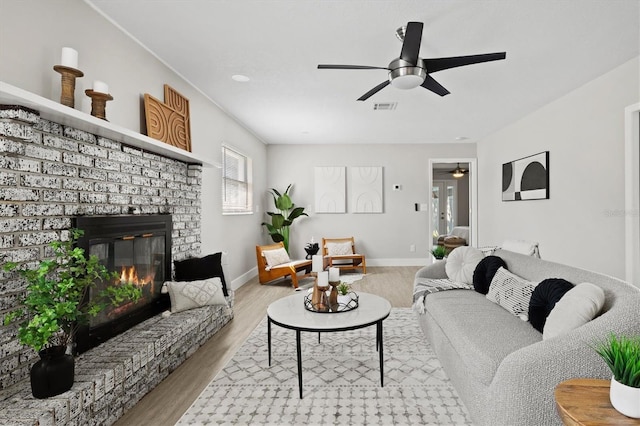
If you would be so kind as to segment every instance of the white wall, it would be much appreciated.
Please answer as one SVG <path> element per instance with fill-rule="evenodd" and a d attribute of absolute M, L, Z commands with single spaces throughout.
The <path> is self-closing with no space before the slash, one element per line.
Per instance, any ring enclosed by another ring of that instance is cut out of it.
<path fill-rule="evenodd" d="M 465 157 L 476 157 L 475 144 L 436 144 L 414 145 L 371 144 L 367 145 L 268 145 L 268 186 L 284 191 L 288 184 L 293 183 L 291 194 L 294 204 L 305 207 L 309 216 L 295 221 L 291 229 L 291 255 L 301 258 L 305 255 L 304 246 L 313 237 L 319 242 L 321 238 L 355 236 L 357 250 L 366 254 L 368 265 L 422 265 L 428 256 L 431 245 L 428 235 L 428 211 L 415 212 L 414 203 L 425 203 L 429 201 L 431 192 L 428 187 L 428 163 L 430 158 Z M 383 166 L 384 214 L 350 214 L 349 194 L 347 190 L 347 214 L 314 214 L 314 170 L 315 166 L 347 166 L 347 189 L 349 186 L 349 168 L 353 166 Z M 274 211 L 273 200 L 264 193 L 262 199 L 264 211 Z M 403 186 L 401 191 L 392 191 L 394 183 Z M 263 242 L 270 242 L 270 237 L 263 231 Z M 416 245 L 416 252 L 409 252 L 410 245 Z"/>
<path fill-rule="evenodd" d="M 85 3 L 79 0 L 0 0 L 0 80 L 52 100 L 60 101 L 60 75 L 51 68 L 60 62 L 61 47 L 68 46 L 79 51 L 79 67 L 85 75 L 76 82 L 76 109 L 90 113 L 90 99 L 84 95 L 84 90 L 91 87 L 93 80 L 101 80 L 107 83 L 114 100 L 107 103 L 106 114 L 110 122 L 135 131 L 140 131 L 144 118 L 141 96 L 146 93 L 163 100 L 163 84 L 167 83 L 189 99 L 191 116 L 192 151 L 214 161 L 221 161 L 221 141 L 230 144 L 254 158 L 254 177 L 256 194 L 266 191 L 266 146 L 178 75 L 163 64 Z M 255 266 L 254 242 L 260 239 L 261 214 L 233 217 L 221 216 L 220 169 L 204 169 L 202 200 L 202 250 L 204 254 L 222 250 L 229 252 L 229 274 L 235 279 Z"/>
<path fill-rule="evenodd" d="M 313 167 L 323 165 L 384 166 L 385 213 L 377 215 L 338 215 L 314 214 L 293 225 L 292 250 L 302 256 L 304 244 L 312 237 L 354 235 L 370 259 L 398 259 L 409 262 L 426 257 L 428 247 L 426 212 L 414 212 L 413 203 L 428 201 L 427 166 L 429 158 L 476 157 L 476 150 L 473 144 L 437 145 L 387 145 L 307 146 L 275 145 L 267 147 L 190 85 L 80 0 L 0 0 L 0 80 L 56 101 L 60 94 L 60 76 L 51 68 L 60 61 L 62 46 L 72 46 L 80 52 L 79 67 L 86 75 L 76 83 L 76 108 L 89 113 L 91 101 L 83 93 L 95 79 L 107 82 L 115 99 L 107 104 L 107 117 L 113 123 L 139 132 L 144 119 L 141 97 L 144 92 L 162 99 L 163 84 L 169 84 L 190 99 L 193 148 L 195 153 L 220 161 L 220 143 L 224 141 L 253 157 L 255 201 L 263 210 L 273 210 L 272 201 L 266 196 L 268 187 L 283 188 L 294 182 L 293 199 L 303 206 L 313 206 Z M 624 216 L 616 213 L 624 210 L 623 107 L 638 102 L 638 60 L 633 60 L 480 142 L 478 146 L 479 168 L 479 241 L 481 245 L 499 244 L 506 238 L 532 239 L 541 242 L 542 257 L 620 276 L 624 275 Z M 233 217 L 220 215 L 220 173 L 218 169 L 205 169 L 202 206 L 203 254 L 223 249 L 230 253 L 230 276 L 235 279 L 255 267 L 254 243 L 270 241 L 259 225 L 266 218 L 263 213 Z M 551 200 L 503 203 L 500 199 L 501 163 L 545 150 L 551 151 Z M 403 184 L 403 191 L 391 192 L 391 184 Z M 416 253 L 408 252 L 411 244 L 416 244 Z"/>
<path fill-rule="evenodd" d="M 479 186 L 479 245 L 499 245 L 506 239 L 521 239 L 539 241 L 542 258 L 624 278 L 624 234 L 624 108 L 640 99 L 638 57 L 585 85 L 485 139 L 478 142 Z M 501 170 L 504 163 L 546 150 L 550 151 L 550 200 L 511 202 L 501 202 Z"/>

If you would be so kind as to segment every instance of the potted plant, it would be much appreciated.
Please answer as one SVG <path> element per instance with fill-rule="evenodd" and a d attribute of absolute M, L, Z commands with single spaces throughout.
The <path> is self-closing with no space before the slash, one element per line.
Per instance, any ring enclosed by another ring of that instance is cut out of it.
<path fill-rule="evenodd" d="M 610 395 L 610 399 L 612 404 L 615 409 L 626 416 L 640 419 L 640 336 L 633 337 L 617 336 L 611 334 L 609 338 L 604 342 L 599 344 L 595 349 L 598 354 L 604 359 L 612 372 L 613 376 L 611 380 Z"/>
<path fill-rule="evenodd" d="M 446 253 L 445 251 L 445 247 L 443 246 L 437 245 L 436 247 L 435 245 L 431 251 L 431 253 L 437 260 L 443 259 Z"/>
<path fill-rule="evenodd" d="M 27 281 L 26 292 L 20 308 L 7 314 L 4 318 L 4 325 L 19 321 L 18 338 L 21 343 L 31 347 L 38 352 L 41 358 L 31 369 L 31 382 L 33 397 L 44 398 L 59 394 L 71 388 L 74 380 L 74 358 L 67 351 L 78 325 L 86 322 L 109 305 L 117 306 L 126 301 L 137 301 L 141 295 L 141 290 L 130 283 L 120 283 L 116 272 L 110 273 L 95 255 L 86 257 L 83 249 L 75 246 L 76 240 L 84 234 L 81 230 L 71 229 L 69 241 L 55 241 L 49 244 L 53 251 L 53 257 L 41 261 L 33 268 L 13 262 L 5 262 L 4 271 L 15 271 Z M 88 303 L 82 304 L 89 290 L 102 280 L 111 283 Z"/>
<path fill-rule="evenodd" d="M 271 218 L 271 223 L 262 222 L 262 225 L 266 227 L 273 241 L 277 243 L 282 241 L 286 251 L 289 252 L 289 228 L 295 219 L 301 216 L 308 216 L 304 211 L 304 207 L 296 207 L 292 201 L 288 193 L 292 185 L 291 183 L 282 194 L 274 188 L 270 189 L 274 202 L 275 206 L 278 212 L 266 212 Z"/>
<path fill-rule="evenodd" d="M 350 293 L 351 289 L 349 284 L 345 282 L 341 282 L 336 288 L 338 292 L 338 298 L 337 300 L 339 305 L 346 307 L 349 303 L 351 301 L 351 297 Z"/>

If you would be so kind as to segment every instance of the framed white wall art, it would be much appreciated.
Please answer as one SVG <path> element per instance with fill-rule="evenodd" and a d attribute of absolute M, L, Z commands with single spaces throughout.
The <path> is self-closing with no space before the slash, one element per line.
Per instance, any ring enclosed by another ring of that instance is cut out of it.
<path fill-rule="evenodd" d="M 350 210 L 356 213 L 383 213 L 383 167 L 377 166 L 371 167 L 350 167 L 350 174 L 349 189 L 350 195 Z"/>
<path fill-rule="evenodd" d="M 345 167 L 325 166 L 327 167 L 314 167 L 315 207 L 315 213 L 346 213 L 346 190 Z"/>

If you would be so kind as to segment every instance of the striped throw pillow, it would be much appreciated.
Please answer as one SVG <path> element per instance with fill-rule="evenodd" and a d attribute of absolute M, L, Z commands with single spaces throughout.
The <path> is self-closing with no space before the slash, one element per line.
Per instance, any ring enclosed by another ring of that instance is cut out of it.
<path fill-rule="evenodd" d="M 529 301 L 537 283 L 529 281 L 510 272 L 504 268 L 500 267 L 491 282 L 486 298 L 498 304 L 523 320 L 528 321 Z"/>

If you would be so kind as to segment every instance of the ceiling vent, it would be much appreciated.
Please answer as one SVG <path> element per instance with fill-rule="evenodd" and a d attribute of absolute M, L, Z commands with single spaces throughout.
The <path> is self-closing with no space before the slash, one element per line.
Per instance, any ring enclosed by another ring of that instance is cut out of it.
<path fill-rule="evenodd" d="M 397 102 L 388 102 L 386 103 L 375 103 L 373 109 L 376 110 L 395 110 L 397 106 Z"/>

